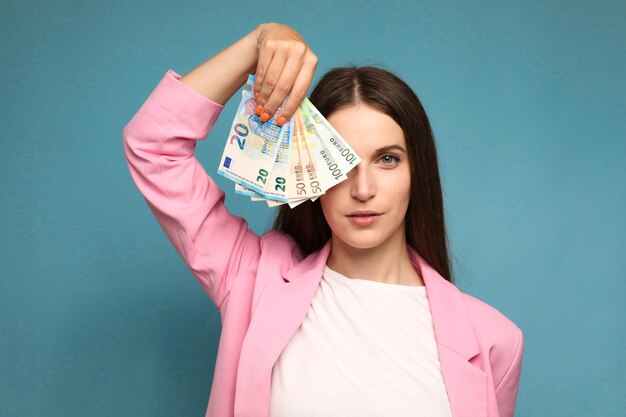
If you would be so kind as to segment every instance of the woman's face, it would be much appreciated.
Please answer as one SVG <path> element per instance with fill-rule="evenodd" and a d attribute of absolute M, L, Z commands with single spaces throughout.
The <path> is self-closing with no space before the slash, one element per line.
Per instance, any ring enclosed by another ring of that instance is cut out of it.
<path fill-rule="evenodd" d="M 326 118 L 362 159 L 360 163 L 348 173 L 348 179 L 329 189 L 320 199 L 324 215 L 333 233 L 333 239 L 338 239 L 345 244 L 353 248 L 366 249 L 376 247 L 391 240 L 405 241 L 404 223 L 410 195 L 410 168 L 405 137 L 402 129 L 391 117 L 368 105 L 362 103 L 357 105 L 341 108 Z"/>

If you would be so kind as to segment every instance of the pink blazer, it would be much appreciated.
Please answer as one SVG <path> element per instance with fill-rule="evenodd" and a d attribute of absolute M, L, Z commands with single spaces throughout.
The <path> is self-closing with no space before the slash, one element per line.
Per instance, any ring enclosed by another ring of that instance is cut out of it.
<path fill-rule="evenodd" d="M 286 345 L 305 317 L 321 277 L 330 249 L 330 241 L 318 252 L 303 257 L 296 243 L 289 235 L 273 230 L 260 237 L 250 230 L 245 220 L 229 213 L 224 204 L 224 193 L 207 174 L 194 155 L 197 141 L 207 137 L 223 107 L 209 100 L 179 81 L 180 75 L 169 69 L 157 86 L 123 130 L 123 144 L 131 176 L 169 240 L 220 312 L 222 327 L 211 392 L 206 417 L 268 417 L 272 368 Z M 515 324 L 491 306 L 463 292 L 442 277 L 413 250 L 412 261 L 424 280 L 431 311 L 443 377 L 454 417 L 513 417 L 521 370 L 523 349 L 523 333 Z"/>

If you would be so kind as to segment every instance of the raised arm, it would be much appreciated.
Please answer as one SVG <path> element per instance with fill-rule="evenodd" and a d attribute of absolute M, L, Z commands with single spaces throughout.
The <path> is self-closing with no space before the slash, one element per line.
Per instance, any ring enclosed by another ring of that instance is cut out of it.
<path fill-rule="evenodd" d="M 262 109 L 258 113 L 266 113 L 270 118 L 289 94 L 287 101 L 278 116 L 279 121 L 282 116 L 285 121 L 289 120 L 306 95 L 317 66 L 317 58 L 299 34 L 287 26 L 275 23 L 267 23 L 259 26 L 253 31 L 237 42 L 210 59 L 195 68 L 179 80 L 210 100 L 223 105 L 246 82 L 248 73 L 255 73 L 255 94 L 257 103 Z"/>
<path fill-rule="evenodd" d="M 224 194 L 207 174 L 195 156 L 196 141 L 205 139 L 215 123 L 225 103 L 245 82 L 248 73 L 257 71 L 257 86 L 265 111 L 270 111 L 273 102 L 281 103 L 286 96 L 281 92 L 299 89 L 306 92 L 316 66 L 304 66 L 304 58 L 312 54 L 296 32 L 286 26 L 274 24 L 264 24 L 182 77 L 172 70 L 168 71 L 138 111 L 123 129 L 123 144 L 131 176 L 155 217 L 176 250 L 220 311 L 232 287 L 233 282 L 240 273 L 256 271 L 259 257 L 259 237 L 249 230 L 246 220 L 229 213 L 224 204 Z M 257 65 L 264 67 L 265 81 L 258 74 Z M 280 86 L 281 90 L 266 88 L 271 83 Z M 292 113 L 301 101 L 290 99 L 294 102 Z"/>

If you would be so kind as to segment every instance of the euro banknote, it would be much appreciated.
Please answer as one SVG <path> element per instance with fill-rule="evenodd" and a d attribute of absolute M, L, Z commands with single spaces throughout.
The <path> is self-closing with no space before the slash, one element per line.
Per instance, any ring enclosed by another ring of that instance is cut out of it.
<path fill-rule="evenodd" d="M 248 80 L 242 92 L 241 100 L 234 118 L 217 173 L 235 182 L 235 193 L 248 196 L 254 201 L 265 201 L 269 207 L 287 204 L 292 208 L 309 200 L 314 201 L 332 187 L 347 179 L 347 173 L 360 162 L 360 158 L 349 145 L 306 97 L 289 121 L 282 126 L 277 126 L 276 115 L 263 124 L 255 112 L 256 104 L 253 93 L 254 75 L 249 75 Z"/>

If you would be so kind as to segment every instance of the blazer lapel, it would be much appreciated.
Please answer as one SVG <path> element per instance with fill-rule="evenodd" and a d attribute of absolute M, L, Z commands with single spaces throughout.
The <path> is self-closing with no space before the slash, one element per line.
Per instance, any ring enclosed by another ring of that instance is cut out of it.
<path fill-rule="evenodd" d="M 236 417 L 268 417 L 272 368 L 289 340 L 305 318 L 321 278 L 330 250 L 330 240 L 321 250 L 308 256 L 294 267 L 283 274 L 283 280 L 269 283 L 262 292 L 256 306 L 246 335 L 243 342 L 237 378 L 234 410 Z"/>
<path fill-rule="evenodd" d="M 425 284 L 437 344 L 443 379 L 446 387 L 453 417 L 488 417 L 487 396 L 488 382 L 487 373 L 468 361 L 479 353 L 479 348 L 470 318 L 460 291 L 456 286 L 445 279 L 424 260 L 416 251 L 410 248 L 414 266 L 418 266 Z"/>
<path fill-rule="evenodd" d="M 242 346 L 237 376 L 234 411 L 236 417 L 259 417 L 268 415 L 272 369 L 286 345 L 306 316 L 322 275 L 330 250 L 330 240 L 321 250 L 308 256 L 301 262 L 283 274 L 283 281 L 269 283 L 260 295 Z M 468 361 L 479 352 L 471 321 L 468 315 L 459 290 L 430 267 L 415 251 L 411 249 L 413 265 L 419 269 L 424 280 L 431 311 L 443 377 L 451 407 L 453 417 L 487 417 L 487 374 Z"/>

